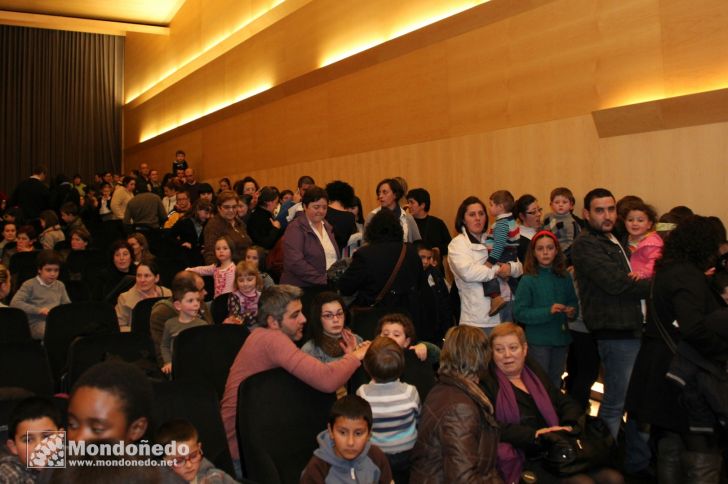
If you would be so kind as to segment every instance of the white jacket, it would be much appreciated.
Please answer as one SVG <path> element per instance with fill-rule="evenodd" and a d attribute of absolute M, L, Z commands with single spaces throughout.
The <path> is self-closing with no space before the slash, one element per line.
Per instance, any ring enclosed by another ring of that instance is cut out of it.
<path fill-rule="evenodd" d="M 500 323 L 499 313 L 489 318 L 490 299 L 484 295 L 483 283 L 496 277 L 500 266 L 496 265 L 490 268 L 485 265 L 488 257 L 488 250 L 484 244 L 474 244 L 470 241 L 464 227 L 463 232 L 451 241 L 448 247 L 448 261 L 454 275 L 456 284 L 458 288 L 461 302 L 461 311 L 460 324 L 470 325 L 483 328 L 492 327 Z M 510 262 L 512 277 L 519 277 L 522 273 L 522 266 L 520 262 Z M 485 242 L 485 233 L 481 238 Z"/>

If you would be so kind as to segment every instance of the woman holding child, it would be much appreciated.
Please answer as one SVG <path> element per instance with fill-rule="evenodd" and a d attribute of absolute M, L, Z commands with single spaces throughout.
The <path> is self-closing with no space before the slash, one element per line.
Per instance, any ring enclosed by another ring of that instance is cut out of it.
<path fill-rule="evenodd" d="M 488 341 L 483 331 L 469 326 L 456 326 L 447 331 L 440 359 L 439 381 L 429 393 L 422 409 L 417 441 L 413 450 L 410 477 L 410 482 L 425 483 L 498 483 L 502 482 L 496 470 L 496 460 L 499 430 L 493 414 L 493 405 L 478 384 L 481 376 L 485 375 L 490 357 Z"/>
<path fill-rule="evenodd" d="M 458 288 L 461 300 L 461 309 L 460 324 L 475 326 L 487 332 L 500 322 L 500 315 L 489 316 L 491 299 L 485 295 L 484 283 L 495 278 L 521 277 L 522 271 L 521 262 L 514 262 L 488 267 L 487 263 L 489 252 L 485 244 L 488 225 L 488 218 L 485 205 L 478 197 L 470 196 L 462 202 L 456 214 L 455 227 L 459 235 L 452 240 L 448 247 L 448 260 Z"/>

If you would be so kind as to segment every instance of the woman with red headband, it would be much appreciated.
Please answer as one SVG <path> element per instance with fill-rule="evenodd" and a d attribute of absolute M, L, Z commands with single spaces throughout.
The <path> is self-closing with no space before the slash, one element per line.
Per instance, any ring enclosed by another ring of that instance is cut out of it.
<path fill-rule="evenodd" d="M 561 388 L 561 377 L 565 367 L 568 345 L 572 341 L 567 322 L 575 318 L 578 310 L 578 302 L 572 280 L 566 269 L 565 257 L 554 234 L 544 229 L 533 236 L 527 252 L 524 263 L 524 274 L 519 284 L 515 298 L 514 315 L 517 321 L 525 325 L 530 356 L 545 370 L 555 388 Z"/>

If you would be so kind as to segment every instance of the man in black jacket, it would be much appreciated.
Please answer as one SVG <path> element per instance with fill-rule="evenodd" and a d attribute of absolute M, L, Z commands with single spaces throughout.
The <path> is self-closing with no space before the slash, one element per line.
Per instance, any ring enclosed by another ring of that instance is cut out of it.
<path fill-rule="evenodd" d="M 33 220 L 37 219 L 42 211 L 50 208 L 50 200 L 49 189 L 44 183 L 46 176 L 46 170 L 44 166 L 37 166 L 33 168 L 32 176 L 20 182 L 15 189 L 7 207 L 12 207 L 19 206 L 22 210 L 26 220 Z"/>
<path fill-rule="evenodd" d="M 633 280 L 627 252 L 612 233 L 617 218 L 615 198 L 607 189 L 598 188 L 589 192 L 584 199 L 584 217 L 587 222 L 587 229 L 581 232 L 573 244 L 572 255 L 582 305 L 584 322 L 597 342 L 599 352 L 604 368 L 604 394 L 599 411 L 599 417 L 603 419 L 616 439 L 623 413 L 625 398 L 635 360 L 639 351 L 643 317 L 641 301 L 649 295 L 649 280 Z"/>

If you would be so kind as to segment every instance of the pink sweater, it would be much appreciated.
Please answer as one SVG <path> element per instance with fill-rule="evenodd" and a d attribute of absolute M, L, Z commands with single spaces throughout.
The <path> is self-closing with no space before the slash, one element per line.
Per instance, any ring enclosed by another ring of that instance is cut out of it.
<path fill-rule="evenodd" d="M 218 265 L 213 264 L 206 266 L 199 266 L 185 269 L 194 272 L 202 276 L 208 276 L 212 275 L 214 280 L 214 297 L 217 297 L 222 294 L 233 292 L 235 289 L 234 285 L 235 281 L 236 268 L 235 264 L 232 264 L 225 269 L 221 269 Z"/>
<path fill-rule="evenodd" d="M 232 365 L 227 380 L 224 394 L 221 404 L 221 413 L 231 454 L 233 459 L 240 459 L 236 436 L 236 417 L 238 388 L 241 382 L 253 375 L 275 368 L 282 368 L 317 390 L 324 392 L 335 392 L 339 387 L 343 386 L 360 365 L 359 359 L 349 353 L 339 360 L 325 364 L 297 348 L 293 341 L 283 331 L 264 328 L 255 328 L 247 338 Z"/>
<path fill-rule="evenodd" d="M 630 262 L 633 272 L 638 273 L 641 279 L 650 279 L 654 274 L 654 265 L 657 259 L 661 258 L 664 243 L 661 237 L 656 232 L 652 232 L 639 242 L 636 247 L 630 245 L 631 256 L 630 257 Z"/>

